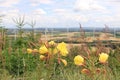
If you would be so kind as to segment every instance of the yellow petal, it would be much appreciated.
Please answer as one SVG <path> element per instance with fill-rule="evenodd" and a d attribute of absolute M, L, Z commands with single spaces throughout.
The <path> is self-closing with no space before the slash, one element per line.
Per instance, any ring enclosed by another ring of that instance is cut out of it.
<path fill-rule="evenodd" d="M 67 65 L 67 61 L 65 59 L 61 59 L 61 60 L 66 67 Z"/>
<path fill-rule="evenodd" d="M 59 43 L 57 47 L 57 48 L 62 56 L 67 56 L 68 52 L 66 44 L 63 42 L 61 43 Z"/>
<path fill-rule="evenodd" d="M 41 46 L 39 49 L 39 53 L 42 54 L 48 53 L 48 50 L 45 45 Z"/>
<path fill-rule="evenodd" d="M 55 48 L 49 48 L 48 51 L 49 49 L 49 54 L 52 55 L 54 55 L 58 53 L 58 50 Z"/>
<path fill-rule="evenodd" d="M 59 51 L 55 48 L 54 47 L 53 54 L 57 54 L 58 52 Z"/>
<path fill-rule="evenodd" d="M 54 41 L 50 41 L 49 44 L 50 45 L 54 45 L 56 43 Z"/>
<path fill-rule="evenodd" d="M 66 44 L 63 42 L 61 43 L 59 43 L 57 47 L 59 49 L 66 48 Z"/>
<path fill-rule="evenodd" d="M 105 53 L 101 53 L 99 56 L 99 60 L 101 63 L 105 63 L 108 59 L 109 55 Z"/>
<path fill-rule="evenodd" d="M 45 56 L 44 55 L 40 55 L 40 60 L 44 60 L 45 58 Z"/>
<path fill-rule="evenodd" d="M 27 49 L 27 51 L 30 55 L 31 54 L 33 50 L 31 49 Z"/>
<path fill-rule="evenodd" d="M 80 65 L 78 66 L 83 65 L 84 61 L 84 58 L 82 56 L 78 55 L 76 57 L 75 55 L 74 61 L 75 65 Z"/>
<path fill-rule="evenodd" d="M 61 49 L 60 54 L 63 56 L 67 56 L 68 52 L 67 49 Z"/>
<path fill-rule="evenodd" d="M 36 53 L 39 51 L 37 49 L 33 49 L 33 52 Z"/>

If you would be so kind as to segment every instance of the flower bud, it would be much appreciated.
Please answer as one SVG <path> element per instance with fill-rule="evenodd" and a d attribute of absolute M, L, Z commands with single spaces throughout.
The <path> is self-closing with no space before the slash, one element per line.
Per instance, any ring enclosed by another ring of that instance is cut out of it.
<path fill-rule="evenodd" d="M 81 73 L 84 74 L 90 74 L 90 70 L 89 70 L 85 68 L 81 70 Z"/>
<path fill-rule="evenodd" d="M 40 55 L 40 60 L 44 60 L 45 58 L 45 56 L 44 55 Z"/>
<path fill-rule="evenodd" d="M 66 66 L 67 66 L 67 61 L 65 59 L 61 59 L 62 63 Z"/>
<path fill-rule="evenodd" d="M 28 48 L 27 51 L 27 53 L 31 54 L 33 50 Z"/>

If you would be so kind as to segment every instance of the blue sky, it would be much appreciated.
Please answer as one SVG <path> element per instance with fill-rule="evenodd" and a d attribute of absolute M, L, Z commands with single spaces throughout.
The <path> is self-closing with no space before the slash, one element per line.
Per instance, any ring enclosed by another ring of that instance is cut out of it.
<path fill-rule="evenodd" d="M 33 20 L 37 21 L 36 22 L 36 26 L 34 27 L 79 27 L 79 23 L 83 24 L 82 25 L 82 26 L 89 27 L 104 27 L 104 24 L 106 24 L 110 27 L 120 27 L 120 0 L 0 0 L 0 15 L 5 15 L 3 19 L 3 24 L 7 27 L 15 27 L 15 24 L 12 19 L 15 18 L 19 18 L 17 17 L 25 15 L 25 19 L 26 23 L 30 23 Z M 27 24 L 25 27 L 29 27 Z"/>

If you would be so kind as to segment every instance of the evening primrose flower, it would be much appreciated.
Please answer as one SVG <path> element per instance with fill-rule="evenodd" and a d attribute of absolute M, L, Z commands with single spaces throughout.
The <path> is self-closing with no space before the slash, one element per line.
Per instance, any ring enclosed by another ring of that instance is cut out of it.
<path fill-rule="evenodd" d="M 52 54 L 54 55 L 58 53 L 58 50 L 55 48 L 49 48 L 48 51 L 49 49 L 49 54 L 53 55 Z"/>
<path fill-rule="evenodd" d="M 66 44 L 63 42 L 61 43 L 59 43 L 57 47 L 58 51 L 59 50 L 61 55 L 63 56 L 67 56 L 68 53 Z"/>
<path fill-rule="evenodd" d="M 44 55 L 40 55 L 40 60 L 44 60 L 45 58 L 45 56 Z"/>
<path fill-rule="evenodd" d="M 67 66 L 67 61 L 65 59 L 61 59 L 61 62 L 65 65 L 63 66 Z"/>
<path fill-rule="evenodd" d="M 39 51 L 37 49 L 33 49 L 33 52 L 36 53 Z"/>
<path fill-rule="evenodd" d="M 84 58 L 82 56 L 78 55 L 76 57 L 75 55 L 74 61 L 75 65 L 79 65 L 77 66 L 83 65 L 84 61 Z"/>
<path fill-rule="evenodd" d="M 32 53 L 32 49 L 29 49 L 28 47 L 27 51 L 30 55 Z"/>
<path fill-rule="evenodd" d="M 41 46 L 39 49 L 39 53 L 42 54 L 48 53 L 48 50 L 45 45 Z"/>
<path fill-rule="evenodd" d="M 55 45 L 55 42 L 54 41 L 50 41 L 49 44 L 50 45 Z"/>
<path fill-rule="evenodd" d="M 105 53 L 101 53 L 99 56 L 99 60 L 101 63 L 105 63 L 108 59 L 109 55 Z"/>
<path fill-rule="evenodd" d="M 57 54 L 58 53 L 58 49 L 56 48 L 53 49 L 53 54 Z"/>

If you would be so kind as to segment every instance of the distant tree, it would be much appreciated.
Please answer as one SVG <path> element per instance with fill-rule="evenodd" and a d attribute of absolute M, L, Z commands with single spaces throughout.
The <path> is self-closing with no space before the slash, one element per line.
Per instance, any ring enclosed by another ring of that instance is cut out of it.
<path fill-rule="evenodd" d="M 17 29 L 18 27 L 19 37 L 22 38 L 23 31 L 23 27 L 26 23 L 25 22 L 25 16 L 23 15 L 24 16 L 20 16 L 17 18 L 13 18 L 13 21 L 15 22 Z"/>

